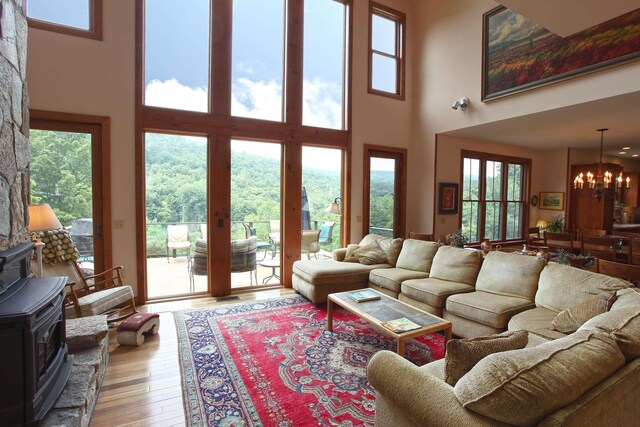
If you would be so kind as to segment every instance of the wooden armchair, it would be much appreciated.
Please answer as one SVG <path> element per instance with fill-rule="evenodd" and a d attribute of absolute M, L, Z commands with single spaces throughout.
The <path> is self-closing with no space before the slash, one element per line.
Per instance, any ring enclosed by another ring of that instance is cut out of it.
<path fill-rule="evenodd" d="M 65 263 L 52 265 L 48 264 L 43 265 L 44 276 L 64 276 L 68 277 L 65 314 L 66 318 L 74 318 L 97 315 L 107 315 L 108 322 L 115 322 L 121 320 L 137 312 L 132 288 L 122 283 L 122 266 L 115 267 L 100 273 L 85 276 L 78 264 L 74 262 L 70 265 Z"/>

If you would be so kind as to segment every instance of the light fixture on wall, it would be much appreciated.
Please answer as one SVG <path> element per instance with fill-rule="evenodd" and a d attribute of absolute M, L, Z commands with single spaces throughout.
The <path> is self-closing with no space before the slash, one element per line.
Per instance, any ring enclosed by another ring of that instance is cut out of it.
<path fill-rule="evenodd" d="M 341 214 L 341 208 L 340 204 L 342 201 L 340 197 L 335 197 L 334 202 L 330 203 L 326 211 L 328 213 L 339 215 Z"/>
<path fill-rule="evenodd" d="M 453 103 L 452 108 L 452 109 L 457 110 L 459 107 L 461 110 L 465 110 L 468 107 L 469 103 L 469 99 L 468 98 L 463 96 L 458 99 Z"/>
<path fill-rule="evenodd" d="M 585 173 L 581 172 L 574 178 L 574 189 L 581 190 L 585 189 L 585 179 L 586 177 L 587 190 L 591 191 L 592 196 L 596 198 L 599 202 L 606 194 L 606 190 L 610 188 L 613 179 L 613 174 L 608 170 L 606 170 L 602 161 L 603 148 L 604 132 L 608 130 L 607 128 L 603 128 L 596 130 L 601 133 L 600 152 L 598 167 L 595 176 L 589 169 Z M 630 188 L 630 178 L 628 177 L 625 179 L 621 170 L 615 181 L 615 191 L 619 191 Z"/>
<path fill-rule="evenodd" d="M 37 236 L 35 245 L 37 264 L 37 273 L 38 277 L 42 277 L 42 251 L 44 244 L 40 239 L 39 234 L 42 231 L 58 229 L 63 227 L 51 207 L 47 204 L 28 205 L 29 221 L 28 228 L 31 233 L 35 233 Z"/>

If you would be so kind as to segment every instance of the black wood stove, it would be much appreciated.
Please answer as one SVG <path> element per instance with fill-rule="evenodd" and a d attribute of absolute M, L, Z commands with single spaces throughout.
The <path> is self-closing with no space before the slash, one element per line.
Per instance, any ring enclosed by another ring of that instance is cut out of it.
<path fill-rule="evenodd" d="M 69 355 L 65 337 L 64 288 L 67 278 L 60 277 L 36 279 L 32 277 L 30 270 L 30 258 L 33 248 L 33 243 L 26 243 L 0 253 L 0 426 L 33 425 L 43 418 L 58 398 L 69 377 L 74 356 Z"/>

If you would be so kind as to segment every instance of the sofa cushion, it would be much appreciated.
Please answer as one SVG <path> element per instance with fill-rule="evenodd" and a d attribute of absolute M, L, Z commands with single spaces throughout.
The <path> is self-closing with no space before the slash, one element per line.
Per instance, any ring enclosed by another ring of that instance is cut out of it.
<path fill-rule="evenodd" d="M 358 262 L 357 258 L 354 256 L 354 252 L 361 247 L 359 246 L 361 245 L 353 244 L 349 244 L 346 249 L 343 260 L 341 261 L 348 262 Z"/>
<path fill-rule="evenodd" d="M 447 298 L 446 305 L 446 310 L 452 314 L 461 317 L 496 328 L 505 328 L 512 316 L 516 314 L 534 307 L 532 302 L 524 298 L 494 294 L 480 291 L 475 292 L 452 295 Z"/>
<path fill-rule="evenodd" d="M 380 235 L 373 233 L 367 235 L 363 238 L 359 244 L 359 246 L 365 246 L 375 241 L 377 241 L 384 238 L 385 237 Z"/>
<path fill-rule="evenodd" d="M 331 260 L 299 260 L 293 263 L 293 273 L 305 281 L 313 285 L 317 285 L 341 283 L 361 283 L 365 284 L 368 283 L 369 272 L 373 269 L 391 267 L 387 264 L 371 265 L 365 265 L 357 263 L 348 263 Z"/>
<path fill-rule="evenodd" d="M 591 297 L 584 301 L 568 308 L 562 311 L 555 317 L 551 323 L 551 329 L 567 334 L 575 332 L 583 323 L 599 314 L 607 312 L 610 308 L 616 298 L 616 291 L 607 291 Z"/>
<path fill-rule="evenodd" d="M 482 252 L 478 251 L 448 246 L 441 246 L 438 250 L 433 259 L 433 265 L 431 266 L 430 277 L 455 282 L 459 282 L 468 285 L 474 285 L 483 260 Z"/>
<path fill-rule="evenodd" d="M 403 243 L 401 250 L 396 263 L 396 267 L 417 271 L 428 272 L 430 271 L 433 260 L 439 246 L 438 242 L 423 241 L 412 239 L 406 239 Z"/>
<path fill-rule="evenodd" d="M 401 283 L 401 292 L 408 297 L 427 304 L 434 307 L 444 307 L 447 297 L 454 294 L 472 292 L 476 289 L 472 286 L 462 283 L 438 279 L 430 277 L 428 278 L 407 280 Z"/>
<path fill-rule="evenodd" d="M 428 276 L 428 273 L 400 268 L 389 268 L 372 270 L 369 275 L 369 282 L 381 287 L 394 291 L 395 293 L 399 293 L 401 289 L 401 283 L 406 280 L 424 278 Z"/>
<path fill-rule="evenodd" d="M 399 238 L 394 239 L 390 238 L 383 238 L 378 241 L 379 246 L 385 254 L 388 264 L 395 265 L 397 261 L 398 257 L 403 245 L 403 239 Z"/>
<path fill-rule="evenodd" d="M 468 373 L 459 380 L 454 388 L 455 395 L 466 408 L 499 421 L 518 425 L 533 425 L 549 414 L 569 404 L 624 365 L 625 361 L 613 338 L 606 334 L 587 331 L 583 331 L 533 347 L 492 354 L 483 359 Z"/>
<path fill-rule="evenodd" d="M 446 345 L 444 381 L 453 386 L 482 359 L 491 354 L 499 352 L 524 348 L 527 344 L 528 340 L 528 335 L 527 331 L 521 330 L 519 331 L 509 331 L 494 335 L 467 339 L 453 339 L 448 341 Z"/>
<path fill-rule="evenodd" d="M 537 306 L 541 306 L 553 310 L 560 311 L 583 301 L 602 292 L 627 288 L 631 286 L 629 282 L 608 276 L 572 267 L 550 262 L 540 275 L 540 279 L 538 283 L 538 291 L 535 296 L 535 302 Z"/>
<path fill-rule="evenodd" d="M 610 333 L 614 338 L 627 361 L 640 357 L 640 307 L 629 306 L 607 312 L 599 315 L 587 321 L 579 328 L 577 333 L 583 331 L 601 331 Z"/>
<path fill-rule="evenodd" d="M 616 300 L 612 306 L 610 310 L 615 310 L 625 308 L 630 306 L 635 307 L 640 307 L 640 289 L 636 288 L 628 288 L 626 289 L 618 290 Z"/>
<path fill-rule="evenodd" d="M 379 246 L 378 242 L 374 241 L 367 245 L 360 247 L 353 251 L 353 255 L 357 260 L 358 263 L 366 265 L 373 265 L 378 264 L 387 263 L 387 259 L 385 254 L 383 250 Z"/>
<path fill-rule="evenodd" d="M 487 254 L 484 260 L 475 285 L 475 289 L 500 295 L 504 295 L 524 298 L 533 301 L 536 293 L 539 276 L 546 264 L 544 260 L 538 257 L 520 255 L 504 252 L 494 251 Z"/>
<path fill-rule="evenodd" d="M 508 324 L 508 330 L 528 330 L 531 342 L 533 337 L 541 337 L 547 340 L 552 340 L 562 338 L 566 336 L 566 334 L 550 329 L 551 321 L 558 315 L 557 311 L 547 309 L 543 307 L 537 307 L 532 309 L 524 311 L 513 316 Z"/>

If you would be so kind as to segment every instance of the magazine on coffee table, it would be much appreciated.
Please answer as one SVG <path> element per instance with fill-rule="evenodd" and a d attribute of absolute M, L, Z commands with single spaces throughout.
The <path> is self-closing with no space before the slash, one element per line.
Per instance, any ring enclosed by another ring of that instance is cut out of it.
<path fill-rule="evenodd" d="M 406 332 L 412 330 L 419 329 L 421 326 L 417 324 L 406 318 L 400 318 L 381 323 L 382 325 L 393 332 L 398 333 Z"/>
<path fill-rule="evenodd" d="M 353 300 L 359 303 L 368 301 L 377 300 L 381 298 L 379 294 L 373 291 L 369 290 L 365 290 L 359 291 L 349 293 L 348 296 Z"/>

